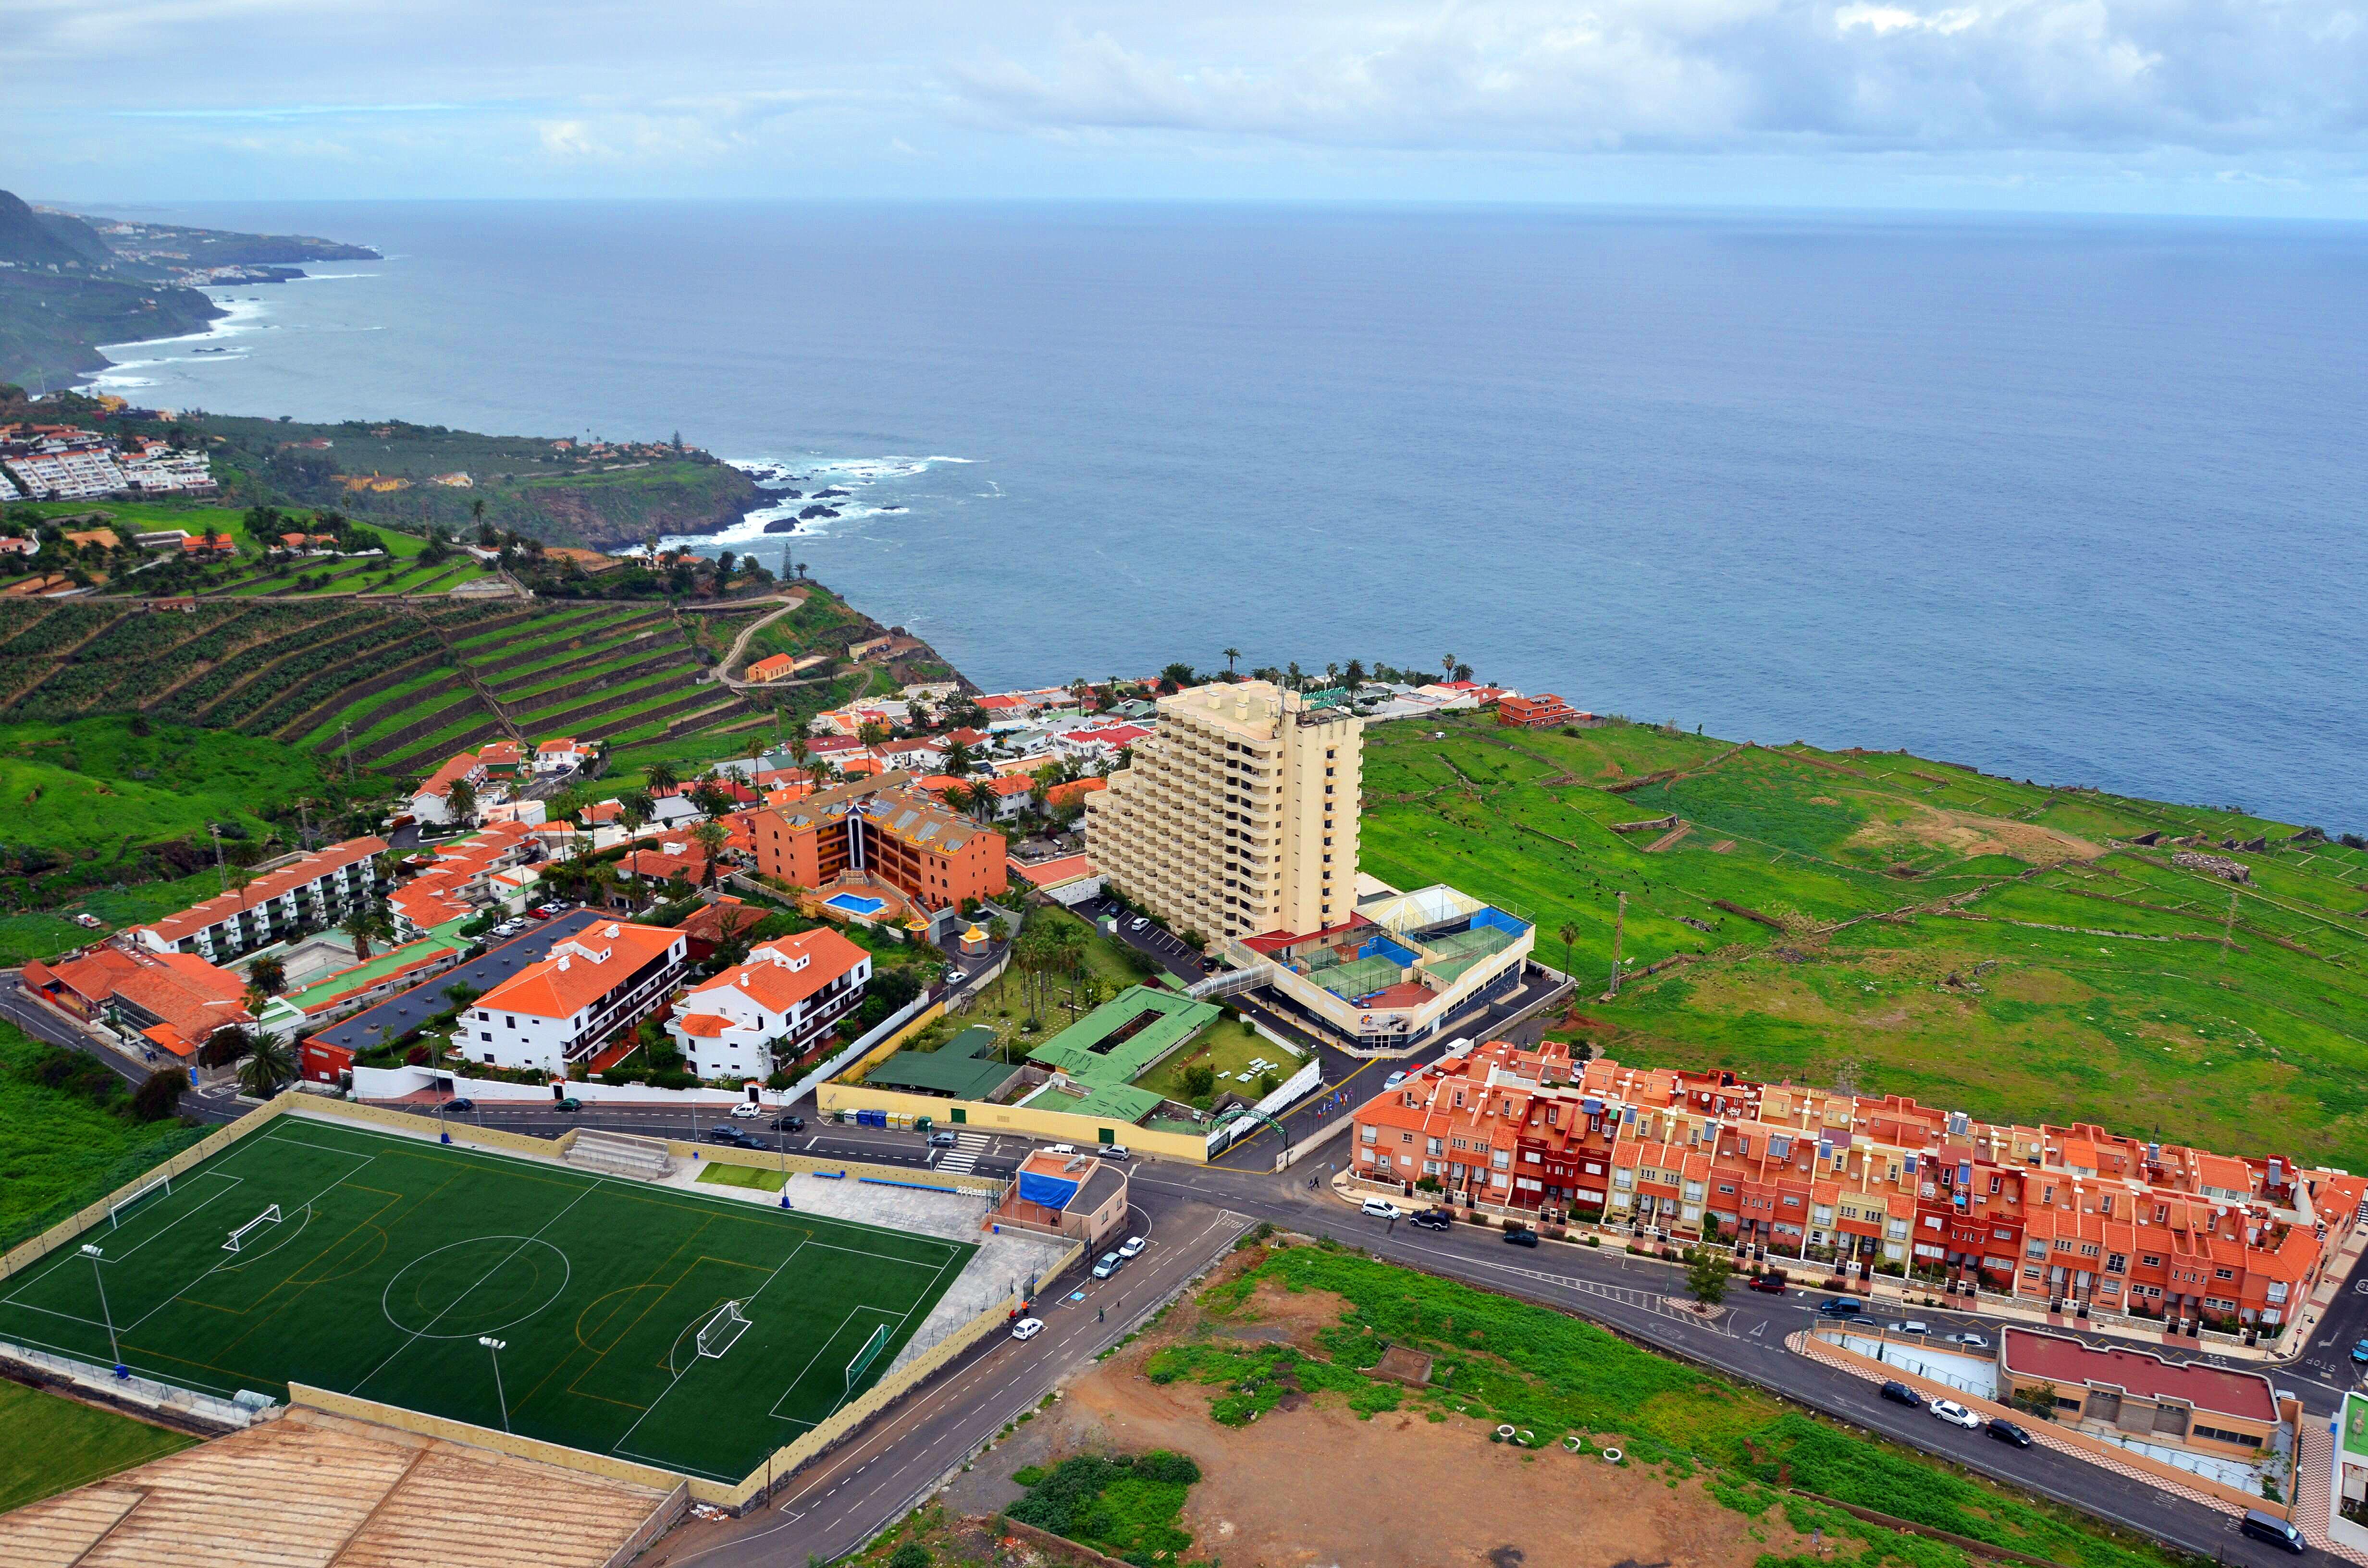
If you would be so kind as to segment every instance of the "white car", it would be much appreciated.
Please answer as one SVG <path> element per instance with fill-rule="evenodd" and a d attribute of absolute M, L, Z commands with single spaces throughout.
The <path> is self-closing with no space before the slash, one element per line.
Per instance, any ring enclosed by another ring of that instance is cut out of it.
<path fill-rule="evenodd" d="M 1138 916 L 1130 923 L 1129 929 L 1139 932 L 1144 929 L 1148 925 L 1147 917 Z"/>
<path fill-rule="evenodd" d="M 1991 1344 L 1983 1334 L 1969 1331 L 1948 1335 L 1944 1342 L 1957 1345 L 1971 1349 L 1987 1350 Z"/>
<path fill-rule="evenodd" d="M 1384 1081 L 1384 1088 L 1395 1088 L 1406 1079 L 1407 1074 L 1403 1071 L 1396 1071 L 1390 1074 Z"/>
<path fill-rule="evenodd" d="M 1977 1429 L 1983 1425 L 1982 1420 L 1966 1407 L 1953 1401 L 1943 1399 L 1930 1401 L 1928 1407 L 1931 1415 L 1946 1423 L 1966 1429 Z"/>
<path fill-rule="evenodd" d="M 1076 1153 L 1075 1146 L 1067 1143 L 1057 1143 L 1047 1146 L 1043 1152 L 1050 1154 L 1061 1156 L 1074 1156 Z"/>
<path fill-rule="evenodd" d="M 1363 1215 L 1388 1220 L 1400 1218 L 1400 1211 L 1389 1202 L 1377 1199 L 1368 1198 L 1360 1206 Z"/>
<path fill-rule="evenodd" d="M 1930 1325 L 1922 1320 L 1907 1320 L 1896 1325 L 1896 1332 L 1905 1335 L 1925 1335 L 1930 1334 Z"/>
<path fill-rule="evenodd" d="M 1012 1325 L 1011 1338 L 1023 1342 L 1031 1339 L 1042 1331 L 1045 1325 L 1042 1320 L 1031 1317 L 1020 1319 Z"/>
<path fill-rule="evenodd" d="M 1142 1236 L 1130 1236 L 1122 1244 L 1119 1250 L 1121 1256 L 1131 1259 L 1140 1255 L 1147 1244 L 1147 1239 Z"/>
<path fill-rule="evenodd" d="M 755 1103 L 744 1102 L 734 1107 L 729 1114 L 732 1118 L 739 1119 L 752 1119 L 759 1118 L 764 1114 L 763 1108 Z"/>

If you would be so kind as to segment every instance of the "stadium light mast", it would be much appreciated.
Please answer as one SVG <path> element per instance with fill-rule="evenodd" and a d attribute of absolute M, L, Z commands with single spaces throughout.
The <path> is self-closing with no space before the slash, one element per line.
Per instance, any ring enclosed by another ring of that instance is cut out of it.
<path fill-rule="evenodd" d="M 85 1244 L 80 1248 L 82 1255 L 91 1259 L 104 1321 L 109 1334 L 111 1356 L 115 1369 L 120 1376 L 125 1370 L 120 1349 L 120 1344 L 104 1291 L 103 1276 L 100 1267 L 104 1256 L 102 1247 L 92 1244 Z"/>
<path fill-rule="evenodd" d="M 479 1344 L 487 1348 L 491 1354 L 495 1379 L 496 1384 L 497 1403 L 501 1410 L 504 1429 L 507 1434 L 510 1429 L 507 1410 L 506 1396 L 503 1392 L 498 1359 L 499 1352 L 506 1347 L 506 1342 L 488 1336 L 480 1335 Z"/>

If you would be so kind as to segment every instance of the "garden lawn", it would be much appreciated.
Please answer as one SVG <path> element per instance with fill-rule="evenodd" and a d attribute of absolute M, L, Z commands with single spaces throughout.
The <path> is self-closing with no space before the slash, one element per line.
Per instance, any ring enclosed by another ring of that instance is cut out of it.
<path fill-rule="evenodd" d="M 1272 1063 L 1279 1083 L 1297 1072 L 1302 1061 L 1258 1033 L 1244 1020 L 1224 1017 L 1137 1080 L 1137 1085 L 1171 1099 L 1206 1110 L 1218 1094 L 1232 1092 L 1255 1100 L 1262 1097 L 1247 1076 L 1248 1063 L 1260 1059 Z M 1207 1065 L 1219 1074 L 1234 1074 L 1233 1078 L 1218 1077 L 1211 1093 L 1195 1096 L 1185 1092 L 1183 1079 L 1186 1069 Z"/>

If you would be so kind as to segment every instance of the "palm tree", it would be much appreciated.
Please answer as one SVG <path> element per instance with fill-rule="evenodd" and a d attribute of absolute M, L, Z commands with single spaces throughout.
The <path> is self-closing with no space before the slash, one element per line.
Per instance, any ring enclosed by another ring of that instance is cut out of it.
<path fill-rule="evenodd" d="M 466 778 L 457 778 L 450 784 L 448 797 L 451 818 L 456 824 L 468 824 L 473 818 L 477 805 L 475 790 Z"/>
<path fill-rule="evenodd" d="M 373 937 L 393 937 L 393 923 L 381 901 L 357 901 L 350 907 L 340 927 L 354 941 L 357 961 L 367 961 L 370 955 L 370 943 Z"/>
<path fill-rule="evenodd" d="M 1227 663 L 1227 674 L 1229 678 L 1235 675 L 1236 662 L 1241 655 L 1240 650 L 1230 646 L 1221 651 Z"/>
<path fill-rule="evenodd" d="M 255 960 L 249 967 L 249 977 L 254 988 L 268 995 L 276 994 L 285 988 L 286 973 L 283 961 L 276 957 L 266 957 Z"/>
<path fill-rule="evenodd" d="M 681 777 L 674 767 L 662 760 L 651 765 L 645 771 L 646 788 L 654 794 L 678 788 Z"/>
<path fill-rule="evenodd" d="M 619 799 L 619 819 L 623 824 L 630 839 L 636 836 L 640 829 L 650 819 L 646 806 L 649 798 L 643 791 L 628 791 Z"/>
<path fill-rule="evenodd" d="M 1571 971 L 1573 948 L 1578 930 L 1575 924 L 1566 922 L 1559 927 L 1557 934 L 1565 945 L 1565 973 L 1568 974 Z"/>
<path fill-rule="evenodd" d="M 1449 653 L 1442 656 L 1442 665 L 1447 678 L 1452 680 L 1457 662 L 1454 655 Z"/>
<path fill-rule="evenodd" d="M 238 1079 L 242 1092 L 256 1098 L 268 1098 L 276 1094 L 283 1084 L 296 1075 L 292 1054 L 285 1040 L 265 1032 L 256 1039 L 253 1051 L 240 1065 Z"/>
<path fill-rule="evenodd" d="M 711 820 L 700 824 L 691 831 L 691 836 L 701 847 L 705 860 L 704 881 L 712 887 L 717 880 L 718 858 L 730 835 L 729 831 L 718 821 Z"/>
<path fill-rule="evenodd" d="M 964 776 L 970 771 L 973 760 L 971 749 L 967 744 L 958 740 L 949 745 L 945 757 L 944 771 L 956 777 Z"/>

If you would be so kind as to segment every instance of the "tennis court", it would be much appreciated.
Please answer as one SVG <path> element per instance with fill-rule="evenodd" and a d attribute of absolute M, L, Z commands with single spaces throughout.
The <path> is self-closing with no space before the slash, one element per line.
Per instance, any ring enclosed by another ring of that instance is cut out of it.
<path fill-rule="evenodd" d="M 720 1481 L 736 1481 L 879 1379 L 977 1248 L 971 1245 L 284 1115 L 0 1286 L 0 1336 L 107 1365 L 111 1321 L 124 1363 L 142 1375 L 228 1397 L 249 1389 L 284 1398 L 290 1381 Z"/>

